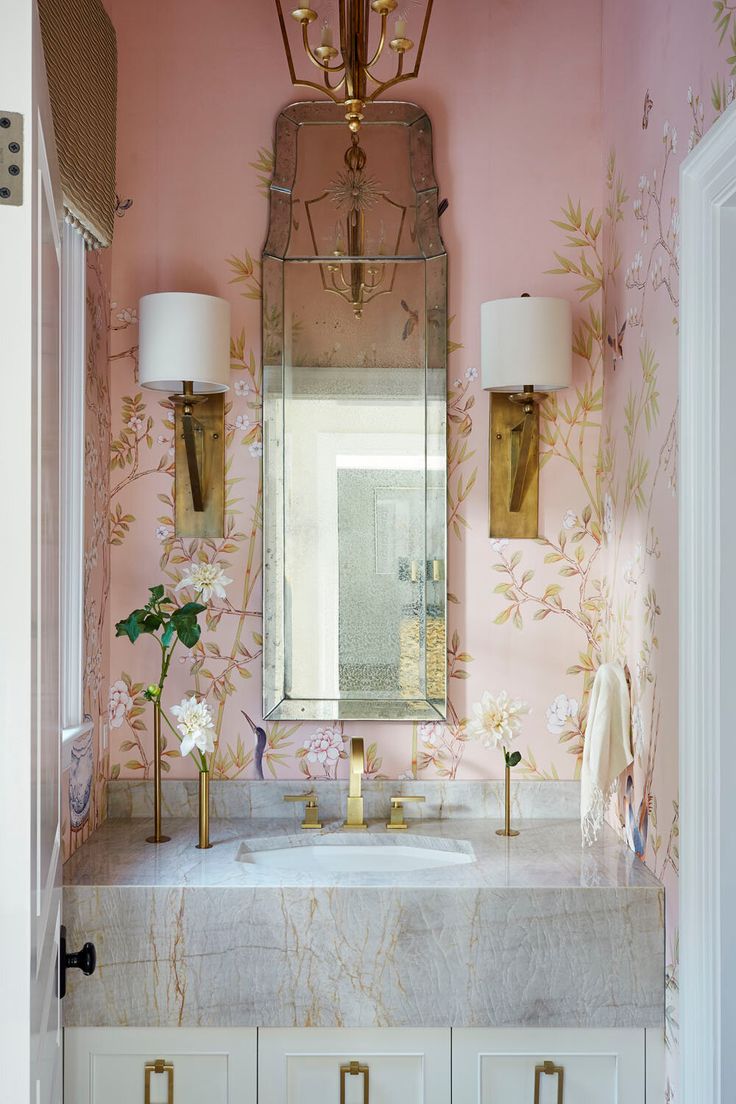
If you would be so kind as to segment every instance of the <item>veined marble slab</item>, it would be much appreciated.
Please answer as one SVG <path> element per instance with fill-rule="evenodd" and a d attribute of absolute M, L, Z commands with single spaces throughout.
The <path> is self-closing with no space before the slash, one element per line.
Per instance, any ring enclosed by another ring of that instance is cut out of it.
<path fill-rule="evenodd" d="M 214 820 L 212 851 L 196 851 L 196 819 L 169 820 L 170 843 L 156 846 L 144 843 L 147 826 L 140 820 L 108 820 L 65 865 L 64 913 L 72 946 L 91 938 L 97 946 L 99 969 L 90 979 L 70 974 L 65 1011 L 66 1025 L 377 1026 L 547 1026 L 658 1027 L 664 1020 L 664 888 L 608 829 L 600 843 L 583 852 L 577 822 L 529 821 L 515 840 L 495 836 L 499 821 L 451 819 L 417 824 L 396 838 L 374 823 L 368 835 L 342 834 L 336 822 L 321 832 L 294 834 L 291 820 Z M 384 843 L 461 841 L 474 851 L 476 862 L 410 873 L 307 876 L 301 871 L 281 872 L 236 861 L 241 848 L 314 845 L 327 833 L 329 845 L 369 845 L 372 832 Z"/>
<path fill-rule="evenodd" d="M 366 817 L 387 819 L 391 796 L 398 793 L 424 795 L 425 803 L 409 803 L 405 809 L 405 819 L 434 820 L 450 817 L 481 818 L 503 816 L 504 786 L 502 781 L 370 780 L 363 783 Z M 210 782 L 211 814 L 218 817 L 281 817 L 292 820 L 296 827 L 303 816 L 302 807 L 283 803 L 284 795 L 316 791 L 323 820 L 344 816 L 349 782 L 341 779 L 316 781 L 246 780 L 216 781 Z M 513 818 L 562 819 L 578 817 L 580 808 L 580 783 L 576 781 L 546 781 L 522 780 L 512 782 L 512 814 Z M 137 779 L 108 781 L 108 816 L 112 818 L 153 817 L 153 782 Z M 164 817 L 197 816 L 197 780 L 164 780 L 162 787 Z"/>

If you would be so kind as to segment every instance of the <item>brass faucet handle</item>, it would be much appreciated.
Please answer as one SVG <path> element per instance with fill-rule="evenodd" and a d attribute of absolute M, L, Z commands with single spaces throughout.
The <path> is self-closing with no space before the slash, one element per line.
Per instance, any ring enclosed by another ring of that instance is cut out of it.
<path fill-rule="evenodd" d="M 408 826 L 403 817 L 403 807 L 405 802 L 425 802 L 425 795 L 405 795 L 399 794 L 391 797 L 391 812 L 390 821 L 386 825 L 387 830 L 406 830 Z"/>
<path fill-rule="evenodd" d="M 312 791 L 306 794 L 283 795 L 283 800 L 290 803 L 305 802 L 305 817 L 301 824 L 301 829 L 321 829 L 322 825 L 318 818 L 318 804 L 315 792 Z"/>

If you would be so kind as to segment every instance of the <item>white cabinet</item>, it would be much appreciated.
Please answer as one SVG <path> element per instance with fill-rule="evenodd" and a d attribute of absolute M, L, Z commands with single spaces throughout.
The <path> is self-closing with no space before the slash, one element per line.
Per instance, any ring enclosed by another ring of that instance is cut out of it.
<path fill-rule="evenodd" d="M 453 1031 L 452 1104 L 581 1104 L 645 1104 L 645 1034 L 644 1030 L 548 1029 L 462 1029 Z"/>
<path fill-rule="evenodd" d="M 451 1034 L 449 1029 L 264 1029 L 259 1032 L 258 1087 L 258 1104 L 416 1104 L 449 1104 L 451 1096 L 450 1058 Z"/>
<path fill-rule="evenodd" d="M 64 1104 L 170 1104 L 257 1104 L 256 1054 L 257 1036 L 256 1029 L 194 1028 L 73 1028 L 65 1030 L 64 1049 Z"/>

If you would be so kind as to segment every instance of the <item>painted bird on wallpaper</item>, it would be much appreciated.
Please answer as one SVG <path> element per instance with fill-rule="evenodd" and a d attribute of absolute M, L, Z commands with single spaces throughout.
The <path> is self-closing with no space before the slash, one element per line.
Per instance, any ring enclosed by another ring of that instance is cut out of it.
<path fill-rule="evenodd" d="M 267 736 L 264 729 L 256 724 L 244 710 L 241 710 L 253 733 L 255 738 L 254 762 L 257 776 L 259 780 L 264 780 L 263 765 L 263 757 L 267 743 Z"/>
<path fill-rule="evenodd" d="M 617 311 L 614 317 L 614 335 L 607 334 L 607 342 L 613 353 L 613 367 L 615 371 L 618 360 L 623 360 L 623 344 L 624 336 L 628 320 L 624 319 L 623 324 L 619 325 L 619 319 Z"/>

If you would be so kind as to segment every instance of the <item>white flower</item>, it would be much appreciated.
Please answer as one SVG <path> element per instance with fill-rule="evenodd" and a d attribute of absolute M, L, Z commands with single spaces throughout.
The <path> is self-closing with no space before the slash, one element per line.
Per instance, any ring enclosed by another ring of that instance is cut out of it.
<path fill-rule="evenodd" d="M 181 734 L 181 740 L 180 749 L 182 756 L 189 755 L 195 747 L 202 753 L 208 753 L 214 751 L 214 722 L 208 704 L 204 701 L 199 701 L 194 697 L 182 699 L 180 705 L 172 706 L 172 712 L 178 720 L 176 727 Z"/>
<path fill-rule="evenodd" d="M 251 456 L 255 458 L 261 457 L 263 453 L 263 446 L 261 441 L 257 441 L 252 443 L 249 447 L 249 451 Z"/>
<path fill-rule="evenodd" d="M 208 602 L 213 594 L 221 598 L 225 598 L 225 586 L 233 581 L 225 575 L 222 567 L 215 563 L 190 564 L 188 572 L 175 587 L 176 591 L 189 586 L 196 590 L 203 601 Z"/>
<path fill-rule="evenodd" d="M 568 724 L 577 720 L 580 705 L 576 699 L 569 698 L 561 692 L 546 709 L 547 730 L 554 735 L 559 735 L 564 731 Z"/>
<path fill-rule="evenodd" d="M 604 507 L 603 528 L 605 533 L 608 537 L 612 536 L 614 527 L 614 513 L 613 502 L 610 494 L 605 494 Z"/>
<path fill-rule="evenodd" d="M 235 380 L 234 388 L 236 395 L 243 397 L 250 393 L 250 386 L 246 380 Z"/>
<path fill-rule="evenodd" d="M 137 324 L 138 320 L 137 312 L 137 308 L 124 308 L 117 313 L 117 319 L 126 325 Z"/>
<path fill-rule="evenodd" d="M 165 435 L 159 434 L 157 437 L 157 443 L 163 445 L 169 443 L 169 439 Z"/>
<path fill-rule="evenodd" d="M 467 380 L 472 381 L 478 379 L 478 369 L 473 366 L 466 368 L 465 376 Z"/>
<path fill-rule="evenodd" d="M 480 739 L 485 747 L 505 747 L 519 734 L 521 727 L 521 716 L 529 712 L 528 704 L 519 700 L 510 700 L 505 690 L 495 697 L 488 691 L 484 691 L 479 703 L 473 705 L 473 717 L 467 725 L 466 732 L 469 737 Z"/>
<path fill-rule="evenodd" d="M 692 86 L 688 86 L 687 99 L 688 104 L 692 105 L 694 97 Z"/>
<path fill-rule="evenodd" d="M 248 416 L 240 414 L 236 416 L 235 423 L 236 427 L 241 430 L 250 428 L 250 420 Z"/>
<path fill-rule="evenodd" d="M 344 743 L 341 731 L 331 727 L 326 727 L 317 730 L 311 737 L 305 740 L 303 746 L 307 753 L 306 758 L 308 762 L 322 765 L 326 772 L 336 765 L 344 748 Z"/>
<path fill-rule="evenodd" d="M 161 525 L 156 528 L 156 538 L 162 543 L 169 539 L 172 535 L 172 531 L 170 527 Z"/>
<path fill-rule="evenodd" d="M 509 539 L 505 538 L 491 538 L 489 543 L 493 549 L 497 552 L 501 552 L 509 543 Z"/>
<path fill-rule="evenodd" d="M 439 722 L 424 722 L 419 725 L 418 733 L 421 740 L 426 747 L 431 750 L 438 748 L 443 735 L 445 727 L 443 723 Z"/>
<path fill-rule="evenodd" d="M 641 192 L 645 192 L 649 190 L 649 181 L 648 177 L 644 173 L 640 177 L 638 187 Z"/>
<path fill-rule="evenodd" d="M 563 518 L 563 524 L 564 528 L 569 530 L 575 528 L 578 524 L 578 515 L 571 509 L 566 511 Z"/>
<path fill-rule="evenodd" d="M 462 385 L 462 381 L 460 378 L 456 378 L 453 382 L 453 386 L 456 388 L 460 388 Z"/>
<path fill-rule="evenodd" d="M 109 692 L 108 709 L 108 715 L 109 723 L 111 728 L 120 728 L 124 720 L 133 704 L 133 700 L 124 681 L 118 679 L 110 688 Z"/>
<path fill-rule="evenodd" d="M 134 416 L 129 419 L 127 424 L 128 428 L 132 430 L 136 434 L 144 430 L 145 426 L 145 421 L 140 417 Z"/>

